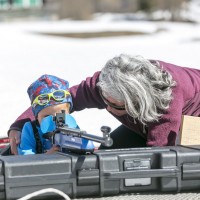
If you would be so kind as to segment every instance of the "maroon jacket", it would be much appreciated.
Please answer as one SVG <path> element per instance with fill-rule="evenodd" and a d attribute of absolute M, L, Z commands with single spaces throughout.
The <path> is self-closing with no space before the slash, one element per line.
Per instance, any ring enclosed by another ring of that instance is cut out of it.
<path fill-rule="evenodd" d="M 148 123 L 145 127 L 137 121 L 134 124 L 134 120 L 130 116 L 126 115 L 119 117 L 112 114 L 116 118 L 125 125 L 137 133 L 144 137 L 147 141 L 147 146 L 158 146 L 175 145 L 176 136 L 179 132 L 181 121 L 182 115 L 187 115 L 200 116 L 200 70 L 178 66 L 160 61 L 159 62 L 164 70 L 168 71 L 176 82 L 177 84 L 173 89 L 172 93 L 173 99 L 170 103 L 169 109 L 163 114 L 158 122 L 152 123 Z M 86 108 L 94 108 L 105 109 L 106 106 L 99 94 L 98 90 L 96 86 L 100 72 L 96 72 L 92 77 L 89 77 L 78 85 L 74 86 L 70 88 L 70 92 L 72 96 L 74 106 L 72 111 L 78 111 L 82 110 Z M 21 129 L 25 121 L 34 119 L 32 111 L 30 106 L 11 126 L 10 129 L 22 130 Z"/>

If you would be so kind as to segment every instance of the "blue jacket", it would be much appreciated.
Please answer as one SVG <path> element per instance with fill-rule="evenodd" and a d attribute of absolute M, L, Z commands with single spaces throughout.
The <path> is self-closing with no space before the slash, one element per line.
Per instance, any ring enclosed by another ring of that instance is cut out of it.
<path fill-rule="evenodd" d="M 23 127 L 21 135 L 21 141 L 19 145 L 18 146 L 18 154 L 21 155 L 25 155 L 36 154 L 36 142 L 32 126 L 31 122 L 26 122 L 24 126 Z M 52 147 L 52 143 L 51 140 L 47 139 L 46 139 L 42 137 L 43 133 L 42 133 L 40 128 L 38 127 L 37 127 L 41 142 L 42 142 L 43 151 L 48 150 Z"/>

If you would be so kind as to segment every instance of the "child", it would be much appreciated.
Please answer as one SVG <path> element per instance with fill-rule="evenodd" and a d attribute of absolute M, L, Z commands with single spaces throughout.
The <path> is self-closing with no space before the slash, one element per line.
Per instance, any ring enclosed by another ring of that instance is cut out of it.
<path fill-rule="evenodd" d="M 45 153 L 50 154 L 60 150 L 59 146 L 52 145 L 51 138 L 45 138 L 44 135 L 45 133 L 49 132 L 49 126 L 52 130 L 52 126 L 53 120 L 49 121 L 49 117 L 53 118 L 56 113 L 61 113 L 61 110 L 64 110 L 66 114 L 65 116 L 65 120 L 69 128 L 78 128 L 75 120 L 69 113 L 73 105 L 71 96 L 68 90 L 69 84 L 67 83 L 69 82 L 55 76 L 49 75 L 43 75 L 29 86 L 27 91 L 30 99 L 31 100 L 32 110 L 35 116 L 36 121 L 32 122 L 26 122 L 22 130 L 21 138 L 21 142 L 18 146 L 18 154 L 22 155 L 26 155 L 40 153 Z M 94 148 L 93 143 L 83 138 L 83 142 L 87 142 L 87 148 L 91 149 Z M 72 137 L 65 135 L 65 139 L 68 143 Z M 47 121 L 52 123 L 47 125 Z M 60 138 L 56 137 L 60 140 L 61 136 Z M 55 128 L 55 124 L 53 127 Z M 59 143 L 58 141 L 55 143 Z M 59 142 L 63 143 L 62 141 Z M 79 140 L 80 143 L 80 137 Z"/>

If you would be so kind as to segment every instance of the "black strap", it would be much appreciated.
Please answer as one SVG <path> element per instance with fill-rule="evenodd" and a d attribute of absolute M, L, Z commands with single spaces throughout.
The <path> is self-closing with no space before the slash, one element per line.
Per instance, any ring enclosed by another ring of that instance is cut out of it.
<path fill-rule="evenodd" d="M 40 138 L 38 130 L 36 126 L 36 121 L 32 121 L 31 123 L 33 130 L 34 135 L 36 142 L 36 153 L 39 154 L 43 153 L 42 143 Z"/>

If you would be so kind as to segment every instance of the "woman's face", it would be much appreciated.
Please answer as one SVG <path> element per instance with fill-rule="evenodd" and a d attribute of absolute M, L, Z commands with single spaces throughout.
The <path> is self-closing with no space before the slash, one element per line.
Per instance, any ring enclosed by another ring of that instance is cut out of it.
<path fill-rule="evenodd" d="M 63 103 L 65 104 L 60 104 L 47 107 L 43 109 L 38 113 L 38 117 L 37 117 L 39 124 L 40 124 L 43 118 L 50 115 L 55 116 L 57 112 L 58 113 L 61 113 L 61 110 L 65 110 L 66 115 L 67 114 L 69 113 L 69 109 L 70 107 L 68 103 Z"/>
<path fill-rule="evenodd" d="M 126 112 L 124 102 L 120 102 L 116 100 L 111 97 L 106 97 L 106 98 L 104 97 L 103 99 L 106 104 L 107 104 L 107 108 L 106 109 L 110 112 L 117 116 L 122 116 L 128 113 Z"/>

